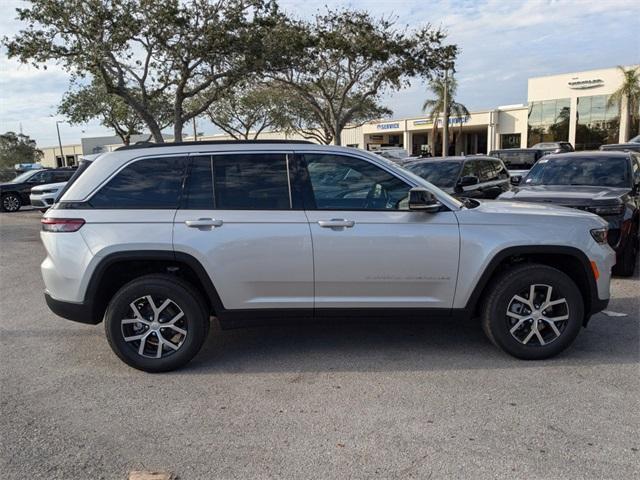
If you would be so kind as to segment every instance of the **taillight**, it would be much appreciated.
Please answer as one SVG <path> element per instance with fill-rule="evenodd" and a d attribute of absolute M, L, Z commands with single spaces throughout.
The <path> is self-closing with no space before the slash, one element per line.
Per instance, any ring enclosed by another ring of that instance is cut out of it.
<path fill-rule="evenodd" d="M 84 225 L 85 221 L 84 219 L 72 218 L 74 219 L 52 218 L 42 218 L 41 221 L 42 226 L 42 230 L 48 232 L 76 232 Z"/>

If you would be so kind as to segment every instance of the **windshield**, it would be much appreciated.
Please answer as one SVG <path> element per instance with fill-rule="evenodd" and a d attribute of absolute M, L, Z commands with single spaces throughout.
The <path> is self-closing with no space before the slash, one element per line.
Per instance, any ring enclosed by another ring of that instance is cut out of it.
<path fill-rule="evenodd" d="M 537 152 L 533 150 L 529 151 L 500 152 L 492 152 L 492 156 L 500 158 L 508 169 L 529 169 L 536 163 Z"/>
<path fill-rule="evenodd" d="M 628 162 L 626 158 L 588 157 L 560 157 L 556 158 L 543 158 L 532 168 L 524 181 L 524 185 L 563 185 L 625 187 L 630 185 L 628 166 Z"/>
<path fill-rule="evenodd" d="M 453 188 L 455 185 L 462 166 L 462 162 L 450 161 L 429 161 L 407 166 L 406 168 L 416 174 L 440 188 Z"/>
<path fill-rule="evenodd" d="M 635 137 L 634 137 L 629 140 L 629 143 L 640 143 L 640 135 L 639 135 Z"/>
<path fill-rule="evenodd" d="M 16 177 L 9 182 L 10 183 L 21 183 L 25 182 L 31 177 L 35 174 L 39 172 L 41 170 L 35 170 L 31 171 L 28 171 L 21 174 Z"/>

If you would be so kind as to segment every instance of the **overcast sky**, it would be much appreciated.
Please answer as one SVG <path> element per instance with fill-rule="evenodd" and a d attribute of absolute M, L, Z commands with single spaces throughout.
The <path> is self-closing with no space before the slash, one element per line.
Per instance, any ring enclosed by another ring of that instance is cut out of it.
<path fill-rule="evenodd" d="M 456 65 L 459 88 L 457 99 L 472 110 L 526 102 L 527 79 L 530 77 L 640 63 L 640 3 L 636 0 L 597 0 L 587 1 L 533 0 L 529 1 L 503 0 L 468 0 L 446 1 L 412 0 L 377 0 L 339 1 L 279 0 L 280 5 L 288 12 L 303 17 L 312 15 L 320 6 L 367 9 L 376 16 L 394 15 L 400 24 L 418 26 L 427 23 L 444 27 L 448 32 L 448 42 L 457 44 L 461 51 Z M 62 68 L 52 65 L 46 70 L 37 70 L 6 58 L 6 50 L 0 51 L 0 131 L 20 130 L 36 139 L 39 146 L 51 146 L 57 143 L 55 124 L 56 107 L 68 86 L 69 76 Z M 386 97 L 383 102 L 394 112 L 395 118 L 419 115 L 422 101 L 429 96 L 424 85 L 416 82 L 412 87 Z M 78 143 L 82 136 L 112 135 L 111 131 L 94 122 L 83 126 L 60 125 L 63 144 Z M 14 9 L 25 2 L 15 0 L 1 0 L 0 33 L 10 36 L 22 27 L 15 19 Z M 213 134 L 215 128 L 202 120 L 198 130 Z"/>

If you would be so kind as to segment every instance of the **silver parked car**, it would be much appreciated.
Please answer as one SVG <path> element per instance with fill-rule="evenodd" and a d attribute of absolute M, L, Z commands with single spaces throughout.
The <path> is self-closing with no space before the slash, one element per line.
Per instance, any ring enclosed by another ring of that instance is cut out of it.
<path fill-rule="evenodd" d="M 127 364 L 146 371 L 167 371 L 184 365 L 200 350 L 209 329 L 209 317 L 215 314 L 224 328 L 274 321 L 338 317 L 478 317 L 487 335 L 498 347 L 521 359 L 544 359 L 567 349 L 591 315 L 608 304 L 610 271 L 616 257 L 607 243 L 607 223 L 597 215 L 566 208 L 505 202 L 459 201 L 421 178 L 373 154 L 359 150 L 299 142 L 254 141 L 185 143 L 124 147 L 82 164 L 60 199 L 42 218 L 42 240 L 48 254 L 42 265 L 48 306 L 61 317 L 92 324 L 104 321 L 107 338 L 114 352 Z"/>

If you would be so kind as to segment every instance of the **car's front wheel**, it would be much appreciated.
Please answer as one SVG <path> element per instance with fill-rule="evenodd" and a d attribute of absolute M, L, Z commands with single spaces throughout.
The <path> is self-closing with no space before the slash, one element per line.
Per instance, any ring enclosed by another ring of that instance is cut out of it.
<path fill-rule="evenodd" d="M 483 328 L 488 337 L 494 344 L 515 357 L 529 360 L 549 358 L 566 349 L 575 339 L 583 322 L 584 312 L 583 299 L 580 291 L 576 285 L 564 272 L 548 266 L 537 264 L 526 264 L 512 268 L 495 279 L 488 288 L 481 319 Z"/>
<path fill-rule="evenodd" d="M 9 193 L 2 196 L 0 203 L 0 207 L 1 211 L 5 212 L 9 212 L 9 213 L 18 211 L 21 207 L 22 203 L 19 195 L 14 193 Z"/>
<path fill-rule="evenodd" d="M 166 275 L 147 275 L 129 282 L 120 289 L 110 301 L 104 319 L 107 338 L 112 349 L 120 359 L 134 368 L 149 372 L 160 372 L 173 370 L 186 364 L 197 354 L 206 339 L 209 329 L 209 313 L 199 293 L 189 284 L 174 276 Z"/>

